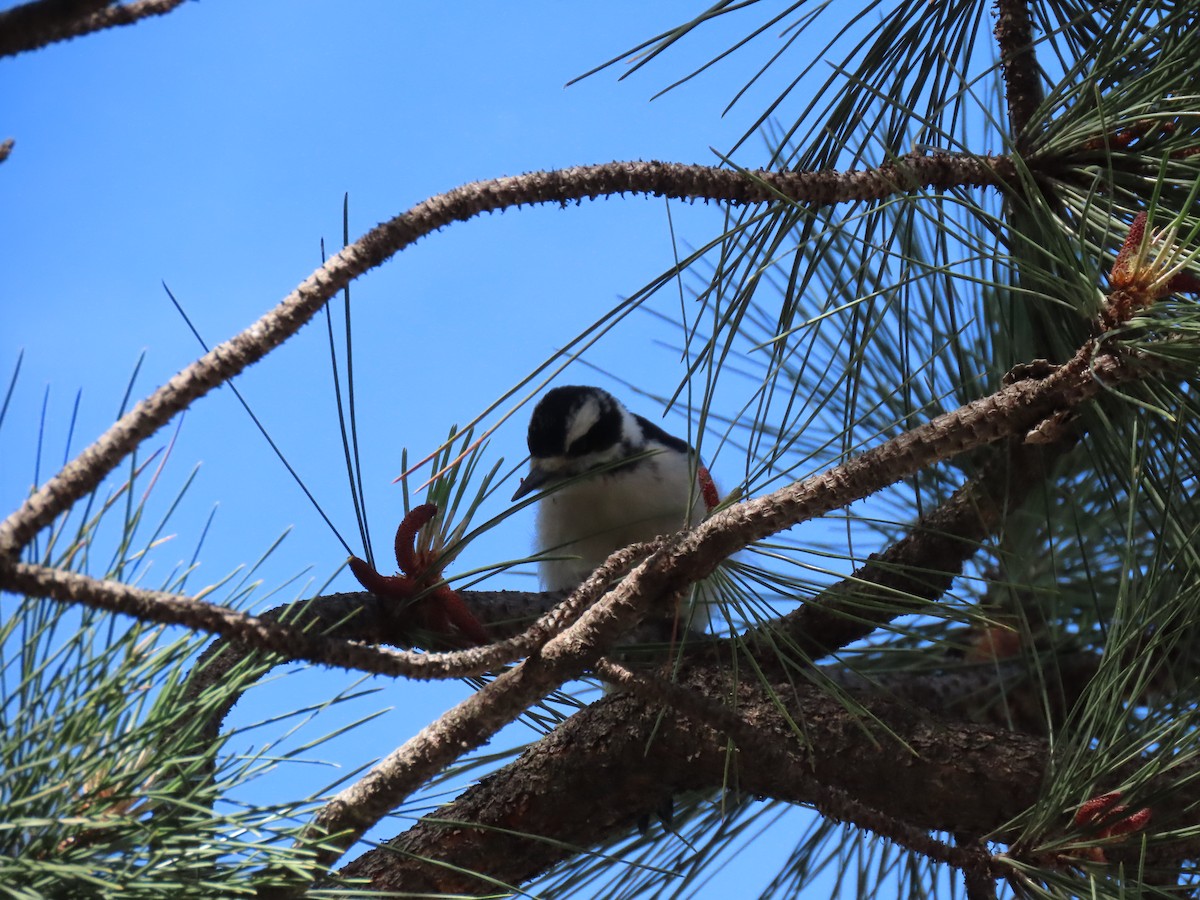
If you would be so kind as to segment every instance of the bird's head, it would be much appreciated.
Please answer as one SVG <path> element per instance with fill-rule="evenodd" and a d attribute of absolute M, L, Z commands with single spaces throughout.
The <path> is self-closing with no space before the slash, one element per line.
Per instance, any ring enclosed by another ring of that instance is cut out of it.
<path fill-rule="evenodd" d="M 531 459 L 530 470 L 513 496 L 514 500 L 536 491 L 595 470 L 612 468 L 623 460 L 636 457 L 646 450 L 646 439 L 641 422 L 608 392 L 592 386 L 564 386 L 551 389 L 537 404 L 531 417 L 527 438 Z"/>

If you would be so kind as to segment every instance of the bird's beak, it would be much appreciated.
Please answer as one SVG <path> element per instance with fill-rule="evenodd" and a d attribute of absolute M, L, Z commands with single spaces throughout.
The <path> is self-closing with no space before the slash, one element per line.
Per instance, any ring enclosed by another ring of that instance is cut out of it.
<path fill-rule="evenodd" d="M 529 474 L 522 479 L 519 486 L 511 498 L 513 502 L 548 485 L 553 479 L 551 473 L 539 467 L 536 462 L 532 462 L 530 468 Z"/>

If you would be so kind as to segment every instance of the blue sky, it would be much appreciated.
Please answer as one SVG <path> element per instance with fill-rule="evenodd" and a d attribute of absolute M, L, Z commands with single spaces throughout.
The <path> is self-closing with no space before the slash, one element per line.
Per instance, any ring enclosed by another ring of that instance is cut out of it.
<path fill-rule="evenodd" d="M 34 482 L 37 428 L 44 397 L 48 400 L 41 478 L 62 459 L 75 392 L 83 389 L 72 455 L 110 423 L 139 354 L 146 354 L 133 396 L 142 396 L 197 356 L 198 347 L 161 287 L 166 282 L 210 344 L 227 339 L 274 305 L 320 263 L 320 243 L 340 245 L 342 194 L 349 193 L 352 238 L 426 197 L 475 179 L 616 159 L 653 159 L 709 163 L 739 138 L 781 83 L 770 78 L 727 117 L 720 113 L 763 54 L 738 58 L 651 103 L 652 94 L 726 46 L 718 26 L 621 83 L 612 69 L 565 89 L 567 80 L 704 8 L 705 3 L 431 3 L 203 0 L 156 20 L 0 61 L 0 136 L 17 140 L 12 157 L 0 167 L 0 365 L 6 381 L 21 349 L 25 360 L 0 441 L 0 502 L 13 509 Z M 375 544 L 386 546 L 400 515 L 400 448 L 421 456 L 615 303 L 671 265 L 673 248 L 663 201 L 631 198 L 487 216 L 429 237 L 353 285 L 359 417 L 368 504 Z M 221 388 L 189 410 L 162 482 L 173 491 L 197 461 L 202 467 L 143 583 L 156 587 L 176 562 L 190 558 L 213 503 L 220 506 L 190 587 L 196 589 L 257 558 L 286 528 L 292 533 L 260 571 L 265 590 L 304 570 L 321 582 L 346 555 L 259 436 L 229 390 Z M 314 322 L 289 344 L 238 378 L 238 386 L 357 551 L 328 373 L 324 326 Z M 387 750 L 467 691 L 465 685 L 388 685 L 353 709 L 402 708 L 316 755 L 348 770 Z M 586 359 L 657 394 L 672 391 L 684 372 L 678 354 L 661 346 L 673 333 L 647 315 L 635 315 Z M 273 681 L 238 709 L 246 723 L 312 691 L 330 694 L 353 678 L 304 671 Z M 464 565 L 523 555 L 531 549 L 531 517 L 509 519 Z M 680 245 L 701 243 L 721 228 L 717 209 L 676 204 L 670 209 Z M 490 453 L 514 464 L 523 457 L 524 412 L 497 434 Z M 336 778 L 327 767 L 290 766 L 278 778 L 318 786 Z M 559 380 L 619 386 L 587 369 L 576 368 Z M 762 160 L 761 143 L 752 140 L 738 161 L 751 167 Z M 493 586 L 533 588 L 533 580 L 509 576 Z M 664 294 L 655 308 L 677 310 L 678 294 Z M 630 399 L 635 410 L 654 418 L 661 410 Z M 347 574 L 334 587 L 355 588 Z"/>

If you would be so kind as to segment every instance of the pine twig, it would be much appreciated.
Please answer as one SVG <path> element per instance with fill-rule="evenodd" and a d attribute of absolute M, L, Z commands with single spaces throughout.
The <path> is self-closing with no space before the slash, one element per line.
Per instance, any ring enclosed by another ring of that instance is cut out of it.
<path fill-rule="evenodd" d="M 130 25 L 149 17 L 165 15 L 181 5 L 184 0 L 134 0 L 128 3 L 115 4 L 112 0 L 34 0 L 0 13 L 0 57 L 10 56 L 113 27 Z"/>
<path fill-rule="evenodd" d="M 475 182 L 429 199 L 376 228 L 328 260 L 273 309 L 248 328 L 202 356 L 137 405 L 23 503 L 21 507 L 0 524 L 0 585 L 4 584 L 4 570 L 43 527 L 98 485 L 120 461 L 192 402 L 240 373 L 295 334 L 331 297 L 359 276 L 423 237 L 456 221 L 465 221 L 480 214 L 528 204 L 559 203 L 630 193 L 690 200 L 721 200 L 734 203 L 763 203 L 785 198 L 810 205 L 880 198 L 923 186 L 944 189 L 955 186 L 999 186 L 1012 176 L 1012 164 L 1004 157 L 970 157 L 935 154 L 902 157 L 875 168 L 859 172 L 735 172 L 715 167 L 649 162 L 603 164 Z"/>
<path fill-rule="evenodd" d="M 142 589 L 116 582 L 93 579 L 71 572 L 18 562 L 10 571 L 6 588 L 32 596 L 42 596 L 133 616 L 142 621 L 184 626 L 193 631 L 220 635 L 261 651 L 279 653 L 285 658 L 376 674 L 423 679 L 451 678 L 487 672 L 513 659 L 509 642 L 465 650 L 431 654 L 392 650 L 306 631 L 302 626 L 270 621 L 218 605 L 167 593 Z"/>
<path fill-rule="evenodd" d="M 1137 378 L 1146 372 L 1117 350 L 1102 350 L 1089 341 L 1067 362 L 1042 379 L 1025 378 L 1008 385 L 993 394 L 943 414 L 818 475 L 716 513 L 694 529 L 681 534 L 642 563 L 614 591 L 628 598 L 643 596 L 669 596 L 712 574 L 721 562 L 752 543 L 866 497 L 933 464 L 1006 438 L 1024 435 L 1049 418 L 1089 401 L 1109 386 Z"/>

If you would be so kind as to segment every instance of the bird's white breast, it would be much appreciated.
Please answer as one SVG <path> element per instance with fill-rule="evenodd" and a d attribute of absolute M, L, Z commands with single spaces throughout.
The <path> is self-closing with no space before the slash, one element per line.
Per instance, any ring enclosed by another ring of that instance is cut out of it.
<path fill-rule="evenodd" d="M 561 489 L 540 500 L 537 519 L 539 549 L 545 554 L 569 558 L 543 560 L 539 567 L 546 590 L 573 589 L 613 552 L 628 545 L 675 532 L 702 519 L 707 512 L 688 459 L 682 454 L 663 452 L 638 461 L 631 466 L 603 472 Z"/>

